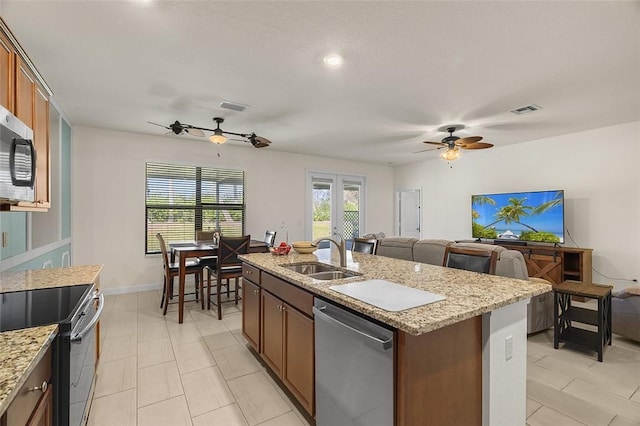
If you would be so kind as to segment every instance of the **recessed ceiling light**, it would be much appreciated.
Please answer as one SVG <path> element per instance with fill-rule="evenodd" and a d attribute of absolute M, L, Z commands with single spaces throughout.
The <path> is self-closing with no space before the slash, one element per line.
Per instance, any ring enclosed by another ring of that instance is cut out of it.
<path fill-rule="evenodd" d="M 324 57 L 323 60 L 326 66 L 330 68 L 336 68 L 340 67 L 343 63 L 343 57 L 337 54 L 331 54 Z"/>

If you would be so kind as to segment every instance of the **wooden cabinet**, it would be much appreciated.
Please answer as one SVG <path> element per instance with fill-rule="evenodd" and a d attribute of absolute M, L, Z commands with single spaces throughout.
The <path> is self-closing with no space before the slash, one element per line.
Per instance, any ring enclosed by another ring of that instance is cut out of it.
<path fill-rule="evenodd" d="M 256 352 L 260 352 L 260 308 L 261 302 L 260 287 L 243 277 L 242 315 L 243 317 L 243 335 Z"/>
<path fill-rule="evenodd" d="M 42 397 L 39 402 L 26 425 L 28 426 L 52 426 L 53 406 L 53 400 L 52 387 L 48 387 L 46 391 Z"/>
<path fill-rule="evenodd" d="M 10 211 L 47 211 L 50 206 L 50 178 L 49 107 L 50 91 L 35 69 L 18 43 L 4 23 L 0 19 L 0 103 L 33 130 L 33 141 L 36 153 L 36 174 L 35 197 L 34 202 L 21 202 L 15 205 L 3 205 L 1 210 Z"/>
<path fill-rule="evenodd" d="M 564 281 L 571 280 L 584 282 L 588 283 L 592 283 L 592 249 L 582 248 L 555 247 L 539 246 L 527 246 L 500 244 L 506 248 L 522 252 L 527 266 L 529 277 L 543 278 L 554 284 L 559 284 Z"/>
<path fill-rule="evenodd" d="M 314 339 L 314 321 L 284 302 L 283 307 L 283 349 L 283 367 L 282 380 L 310 414 L 313 414 L 315 404 Z"/>
<path fill-rule="evenodd" d="M 53 419 L 53 399 L 51 381 L 51 373 L 52 362 L 51 349 L 50 347 L 31 373 L 7 409 L 5 414 L 0 421 L 1 426 L 25 425 L 32 426 L 38 425 L 45 426 L 51 426 Z"/>
<path fill-rule="evenodd" d="M 0 104 L 11 111 L 15 110 L 13 105 L 15 85 L 14 84 L 15 61 L 16 51 L 6 34 L 0 31 Z"/>
<path fill-rule="evenodd" d="M 243 268 L 243 334 L 251 346 L 257 351 L 264 362 L 286 387 L 310 416 L 314 415 L 315 408 L 314 323 L 312 313 L 313 295 L 290 283 L 245 264 Z"/>
<path fill-rule="evenodd" d="M 283 353 L 284 343 L 283 328 L 284 320 L 282 312 L 283 304 L 281 300 L 267 292 L 263 291 L 261 297 L 262 312 L 261 321 L 261 337 L 262 345 L 260 353 L 263 359 L 276 375 L 282 377 L 283 363 Z"/>

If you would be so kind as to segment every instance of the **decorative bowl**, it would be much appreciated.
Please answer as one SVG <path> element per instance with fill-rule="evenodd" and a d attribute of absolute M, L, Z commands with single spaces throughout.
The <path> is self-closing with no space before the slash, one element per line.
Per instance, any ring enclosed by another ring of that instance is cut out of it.
<path fill-rule="evenodd" d="M 292 246 L 288 245 L 286 246 L 278 246 L 270 247 L 269 249 L 273 255 L 287 255 L 290 251 Z"/>
<path fill-rule="evenodd" d="M 318 247 L 314 245 L 313 245 L 309 242 L 295 242 L 293 245 L 293 250 L 300 254 L 310 254 L 316 251 Z"/>

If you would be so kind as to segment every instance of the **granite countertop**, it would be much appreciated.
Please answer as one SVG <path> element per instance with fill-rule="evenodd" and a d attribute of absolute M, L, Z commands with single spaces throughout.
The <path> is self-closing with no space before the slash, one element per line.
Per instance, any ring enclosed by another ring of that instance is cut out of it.
<path fill-rule="evenodd" d="M 56 335 L 58 328 L 57 324 L 49 325 L 0 333 L 0 416 L 5 412 L 28 377 L 42 358 Z"/>
<path fill-rule="evenodd" d="M 7 272 L 0 274 L 0 293 L 27 290 L 70 286 L 95 283 L 102 268 L 102 265 L 88 265 L 86 266 L 75 266 L 62 268 L 42 269 L 12 272 Z"/>
<path fill-rule="evenodd" d="M 482 314 L 552 290 L 551 285 L 535 282 L 477 273 L 381 256 L 347 252 L 347 269 L 362 273 L 361 277 L 338 280 L 324 281 L 314 279 L 286 269 L 280 266 L 301 262 L 318 261 L 339 266 L 339 258 L 336 249 L 317 250 L 314 254 L 301 255 L 293 252 L 285 256 L 278 256 L 267 253 L 243 255 L 239 256 L 243 261 L 308 290 L 413 335 L 420 335 Z M 332 290 L 329 286 L 367 280 L 380 279 L 446 296 L 446 300 L 398 312 L 389 312 Z"/>

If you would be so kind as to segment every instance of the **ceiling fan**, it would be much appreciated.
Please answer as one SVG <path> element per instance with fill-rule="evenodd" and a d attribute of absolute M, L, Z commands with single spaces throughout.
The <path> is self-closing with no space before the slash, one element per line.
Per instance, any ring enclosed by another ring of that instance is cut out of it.
<path fill-rule="evenodd" d="M 461 125 L 456 126 L 447 126 L 446 130 L 450 135 L 444 138 L 440 142 L 424 141 L 425 144 L 438 145 L 440 147 L 414 152 L 416 153 L 446 148 L 446 150 L 440 154 L 440 157 L 448 161 L 452 161 L 458 159 L 461 155 L 460 149 L 484 149 L 493 147 L 493 144 L 484 142 L 480 142 L 483 138 L 480 136 L 473 136 L 462 138 L 452 135 L 456 130 L 460 130 L 465 127 Z"/>
<path fill-rule="evenodd" d="M 239 133 L 221 130 L 219 125 L 224 122 L 224 119 L 219 117 L 214 117 L 213 120 L 217 124 L 215 129 L 212 129 L 181 123 L 177 120 L 167 126 L 152 122 L 147 123 L 162 127 L 170 131 L 166 134 L 172 133 L 176 135 L 180 135 L 185 133 L 199 137 L 205 137 L 205 131 L 214 133 L 209 138 L 210 141 L 216 144 L 222 144 L 230 140 L 235 140 L 249 143 L 256 148 L 261 148 L 268 147 L 271 143 L 271 141 L 261 136 L 257 136 L 254 132 L 250 133 Z M 232 135 L 240 137 L 244 139 L 231 139 L 226 137 L 225 135 Z"/>

